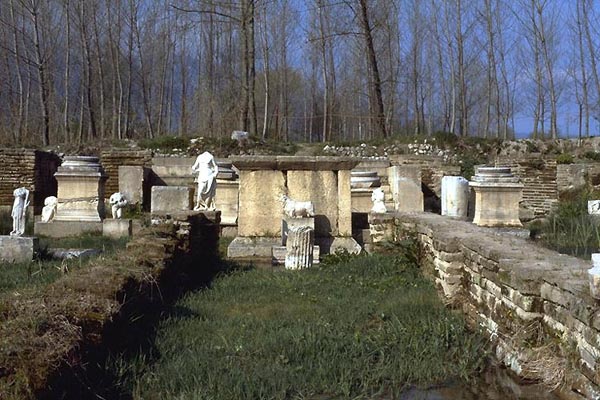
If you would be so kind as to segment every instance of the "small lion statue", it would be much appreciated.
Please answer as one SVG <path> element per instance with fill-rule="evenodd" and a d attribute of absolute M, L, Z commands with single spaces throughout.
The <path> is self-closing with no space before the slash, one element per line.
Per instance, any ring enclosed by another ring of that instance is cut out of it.
<path fill-rule="evenodd" d="M 290 198 L 286 195 L 282 195 L 281 200 L 283 203 L 283 208 L 284 214 L 288 216 L 293 218 L 297 218 L 314 217 L 315 214 L 314 209 L 314 204 L 310 201 L 297 201 Z"/>

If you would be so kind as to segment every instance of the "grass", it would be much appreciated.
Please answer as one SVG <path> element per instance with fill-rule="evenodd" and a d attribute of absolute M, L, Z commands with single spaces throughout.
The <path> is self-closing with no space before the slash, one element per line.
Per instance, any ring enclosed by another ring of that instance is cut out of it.
<path fill-rule="evenodd" d="M 154 351 L 137 355 L 130 359 L 115 356 L 110 366 L 121 379 L 122 390 L 140 399 L 167 399 L 171 398 L 220 399 L 372 398 L 379 395 L 397 395 L 412 385 L 427 386 L 455 379 L 468 379 L 481 369 L 487 356 L 484 338 L 468 331 L 464 321 L 441 304 L 431 283 L 420 275 L 418 268 L 404 257 L 379 255 L 346 258 L 304 271 L 270 271 L 260 270 L 240 271 L 218 278 L 210 289 L 189 294 L 178 302 L 171 313 L 158 327 Z"/>
<path fill-rule="evenodd" d="M 71 270 L 85 268 L 89 263 L 90 259 L 54 260 L 39 259 L 24 263 L 0 263 L 0 294 L 11 291 L 17 291 L 26 288 L 31 288 L 44 286 L 53 282 Z M 84 249 L 91 248 L 103 250 L 103 255 L 111 254 L 120 249 L 124 248 L 127 241 L 126 237 L 117 240 L 101 236 L 87 235 L 83 235 L 78 237 L 58 238 L 44 238 L 40 239 L 40 246 L 44 254 L 44 249 L 51 248 L 77 248 Z"/>
<path fill-rule="evenodd" d="M 536 236 L 540 237 L 541 244 L 548 248 L 567 254 L 586 259 L 589 259 L 591 253 L 597 252 L 600 245 L 600 225 L 598 220 L 592 216 L 588 215 L 587 204 L 588 199 L 597 198 L 597 194 L 593 194 L 585 192 L 575 192 L 560 200 L 556 207 L 543 222 L 537 224 L 531 227 Z"/>

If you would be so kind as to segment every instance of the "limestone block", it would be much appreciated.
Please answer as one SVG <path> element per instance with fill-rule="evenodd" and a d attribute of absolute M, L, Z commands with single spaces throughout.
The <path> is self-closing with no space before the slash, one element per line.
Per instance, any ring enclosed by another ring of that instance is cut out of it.
<path fill-rule="evenodd" d="M 288 237 L 286 247 L 285 268 L 293 270 L 309 268 L 313 265 L 314 229 L 308 226 L 292 227 L 288 232 Z"/>
<path fill-rule="evenodd" d="M 130 204 L 143 204 L 143 189 L 146 176 L 144 167 L 140 166 L 119 166 L 118 169 L 119 192 L 122 193 Z"/>
<path fill-rule="evenodd" d="M 281 237 L 246 237 L 238 236 L 229 244 L 227 251 L 227 258 L 239 258 L 243 259 L 248 258 L 259 258 L 272 259 L 272 250 L 274 246 L 279 246 L 281 241 Z"/>
<path fill-rule="evenodd" d="M 341 170 L 337 172 L 338 184 L 338 191 L 337 195 L 338 201 L 338 236 L 352 236 L 352 209 L 351 186 L 350 179 L 351 175 L 351 171 L 347 170 Z"/>
<path fill-rule="evenodd" d="M 287 172 L 288 196 L 297 201 L 312 201 L 316 213 L 315 220 L 315 236 L 320 237 L 337 236 L 339 231 L 338 224 L 338 180 L 337 174 L 333 171 L 322 170 L 316 171 L 304 170 L 295 170 Z M 349 175 L 348 170 L 348 200 L 350 200 Z M 351 219 L 351 214 L 348 210 L 348 218 Z"/>
<path fill-rule="evenodd" d="M 114 238 L 118 238 L 132 236 L 132 219 L 105 219 L 103 222 L 103 236 Z"/>
<path fill-rule="evenodd" d="M 152 160 L 153 185 L 186 186 L 194 186 L 194 176 L 192 173 L 191 168 L 195 161 L 195 157 L 154 157 Z"/>
<path fill-rule="evenodd" d="M 465 178 L 458 176 L 444 176 L 442 179 L 442 185 L 441 190 L 442 194 L 441 199 L 441 214 L 452 217 L 463 218 L 467 218 L 469 195 L 469 183 Z"/>
<path fill-rule="evenodd" d="M 404 212 L 420 212 L 424 211 L 424 198 L 421 186 L 421 166 L 393 166 L 388 169 L 389 183 L 396 210 Z"/>
<path fill-rule="evenodd" d="M 475 208 L 474 212 L 473 223 L 480 226 L 496 227 L 513 226 L 522 226 L 519 217 L 519 203 L 522 198 L 523 185 L 519 183 L 519 179 L 512 174 L 510 167 L 478 167 L 477 173 L 469 184 L 471 188 L 475 190 Z"/>
<path fill-rule="evenodd" d="M 282 171 L 272 170 L 240 170 L 238 230 L 238 235 L 244 237 L 266 236 L 277 237 L 281 237 L 281 218 L 283 210 L 281 198 L 285 193 L 285 177 Z M 291 193 L 290 197 L 295 198 Z M 298 200 L 304 200 L 299 197 Z"/>
<path fill-rule="evenodd" d="M 84 234 L 94 234 L 96 233 L 101 234 L 103 230 L 103 222 L 67 221 L 60 221 L 54 220 L 47 223 L 39 222 L 35 222 L 34 227 L 34 233 L 37 235 L 58 238 L 73 236 L 78 236 Z"/>
<path fill-rule="evenodd" d="M 153 186 L 151 190 L 151 214 L 162 214 L 171 213 L 190 210 L 192 206 L 192 192 L 189 187 L 179 186 Z"/>
<path fill-rule="evenodd" d="M 394 241 L 395 231 L 394 216 L 389 214 L 375 213 L 369 213 L 369 226 L 371 239 L 371 243 L 379 243 L 385 241 Z"/>
<path fill-rule="evenodd" d="M 314 230 L 315 228 L 315 218 L 313 217 L 295 218 L 284 215 L 282 219 L 282 245 L 285 246 L 287 242 L 287 239 L 289 230 L 302 227 L 309 227 Z"/>
<path fill-rule="evenodd" d="M 239 181 L 217 179 L 215 202 L 215 207 L 221 211 L 221 223 L 227 225 L 233 225 L 237 224 L 238 218 L 239 185 Z M 219 168 L 219 174 L 221 171 Z"/>
<path fill-rule="evenodd" d="M 39 245 L 37 237 L 7 236 L 0 236 L 0 261 L 5 262 L 14 263 L 31 262 L 38 251 Z"/>

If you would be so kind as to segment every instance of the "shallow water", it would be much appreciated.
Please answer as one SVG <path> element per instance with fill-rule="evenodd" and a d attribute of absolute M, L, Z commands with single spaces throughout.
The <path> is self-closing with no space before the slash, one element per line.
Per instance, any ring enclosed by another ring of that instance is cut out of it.
<path fill-rule="evenodd" d="M 493 366 L 486 372 L 469 384 L 454 384 L 450 383 L 440 387 L 425 389 L 410 389 L 399 398 L 402 400 L 513 400 L 557 400 L 560 398 L 552 393 L 548 392 L 547 388 L 541 384 L 521 381 L 505 368 L 497 366 Z"/>

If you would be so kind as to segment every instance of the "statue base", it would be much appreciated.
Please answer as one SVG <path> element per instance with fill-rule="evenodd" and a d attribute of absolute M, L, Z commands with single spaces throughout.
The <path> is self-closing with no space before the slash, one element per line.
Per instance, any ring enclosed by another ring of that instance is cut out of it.
<path fill-rule="evenodd" d="M 103 230 L 103 222 L 95 222 L 87 221 L 89 222 L 77 221 L 64 221 L 55 220 L 46 223 L 42 222 L 35 222 L 34 227 L 34 233 L 37 235 L 58 238 L 73 236 L 89 233 L 94 234 L 101 234 Z"/>
<path fill-rule="evenodd" d="M 103 222 L 103 229 L 102 234 L 104 236 L 116 239 L 123 237 L 127 237 L 132 236 L 132 219 L 105 219 Z"/>

